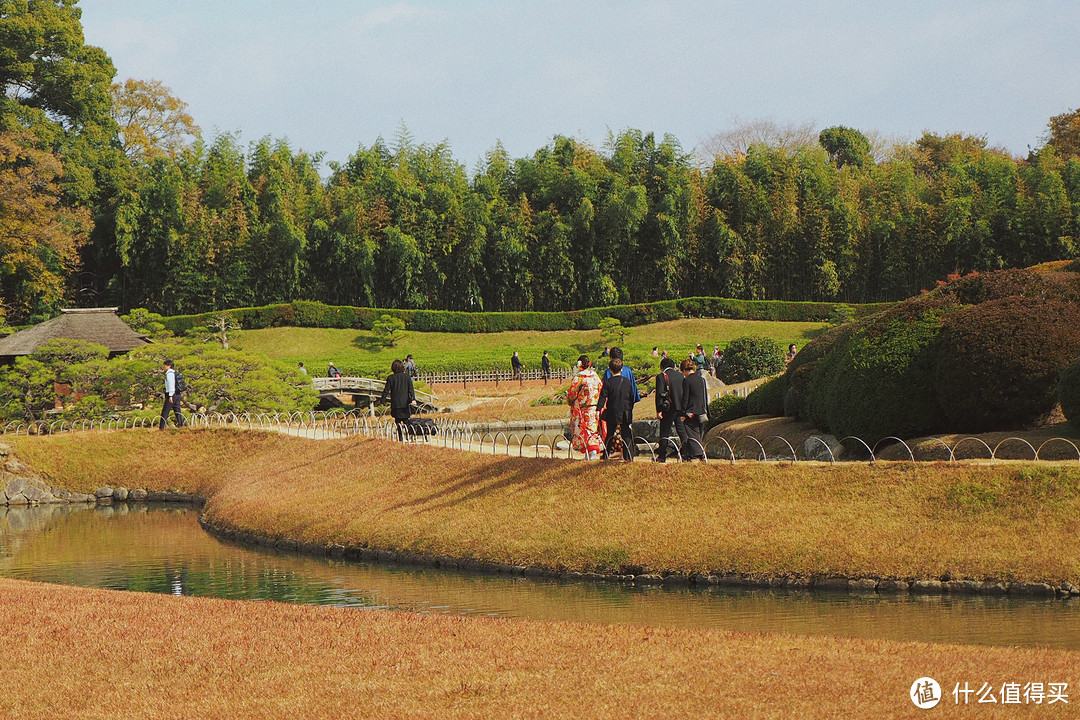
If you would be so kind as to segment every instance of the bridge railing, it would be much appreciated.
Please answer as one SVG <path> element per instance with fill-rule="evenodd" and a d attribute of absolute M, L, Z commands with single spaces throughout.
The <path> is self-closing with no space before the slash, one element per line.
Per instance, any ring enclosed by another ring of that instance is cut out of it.
<path fill-rule="evenodd" d="M 510 370 L 473 371 L 459 372 L 420 372 L 418 379 L 430 385 L 437 384 L 459 384 L 466 388 L 469 384 L 492 383 L 496 384 L 540 380 L 546 380 L 550 382 L 561 382 L 573 377 L 573 371 L 568 368 L 553 368 L 546 378 L 541 368 L 534 368 L 515 373 Z"/>

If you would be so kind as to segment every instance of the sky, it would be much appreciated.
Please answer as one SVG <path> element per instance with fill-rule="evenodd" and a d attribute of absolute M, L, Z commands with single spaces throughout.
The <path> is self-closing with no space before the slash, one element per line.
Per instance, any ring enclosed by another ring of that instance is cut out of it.
<path fill-rule="evenodd" d="M 924 132 L 974 134 L 1021 157 L 1043 142 L 1049 117 L 1080 107 L 1080 1 L 1060 0 L 1020 2 L 992 0 L 755 2 L 622 0 L 618 2 L 482 0 L 380 2 L 364 0 L 80 0 L 86 43 L 104 48 L 118 69 L 116 79 L 159 80 L 182 100 L 207 139 L 221 132 L 238 132 L 244 144 L 268 136 L 287 139 L 294 150 L 325 153 L 325 161 L 343 162 L 381 137 L 392 144 L 405 128 L 415 144 L 448 142 L 454 157 L 472 171 L 498 140 L 513 158 L 531 155 L 558 135 L 575 136 L 601 149 L 609 135 L 630 128 L 676 137 L 687 151 L 739 123 L 767 119 L 781 125 L 846 126 L 902 140 L 914 140 Z"/>

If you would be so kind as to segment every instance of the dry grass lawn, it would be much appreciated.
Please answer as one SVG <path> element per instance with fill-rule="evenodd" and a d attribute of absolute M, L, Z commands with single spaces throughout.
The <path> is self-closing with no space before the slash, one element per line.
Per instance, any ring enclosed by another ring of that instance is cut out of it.
<path fill-rule="evenodd" d="M 1080 583 L 1080 467 L 1014 464 L 993 466 L 757 464 L 666 465 L 502 458 L 364 439 L 313 441 L 266 433 L 219 430 L 110 432 L 11 439 L 20 457 L 60 485 L 88 492 L 103 484 L 194 492 L 209 498 L 204 514 L 216 527 L 311 543 L 377 548 L 585 572 L 735 572 L 752 575 L 936 578 Z"/>
<path fill-rule="evenodd" d="M 0 579 L 0 657 L 6 689 L 0 696 L 0 717 L 30 720 L 121 718 L 303 718 L 307 720 L 350 718 L 755 718 L 759 717 L 858 718 L 921 717 L 907 696 L 912 682 L 923 675 L 937 679 L 946 695 L 931 717 L 1074 717 L 1080 653 L 1034 649 L 983 648 L 793 636 L 498 620 L 205 599 L 72 588 Z M 956 683 L 975 685 L 1015 682 L 1069 683 L 1070 704 L 955 706 L 951 692 Z"/>

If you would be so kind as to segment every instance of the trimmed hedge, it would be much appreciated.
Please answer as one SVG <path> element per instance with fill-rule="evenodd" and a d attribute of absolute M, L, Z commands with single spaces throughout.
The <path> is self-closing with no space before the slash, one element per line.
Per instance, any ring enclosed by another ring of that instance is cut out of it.
<path fill-rule="evenodd" d="M 965 308 L 944 319 L 937 349 L 934 382 L 940 408 L 951 431 L 976 432 L 1004 427 L 1030 424 L 1051 409 L 1056 402 L 1058 381 L 1062 371 L 1080 352 L 1080 309 L 1075 303 L 1027 297 L 1008 297 Z"/>
<path fill-rule="evenodd" d="M 835 315 L 838 304 L 830 303 L 737 300 L 724 298 L 685 298 L 651 303 L 612 306 L 565 312 L 477 312 L 365 308 L 348 306 L 331 306 L 320 302 L 304 301 L 163 318 L 162 323 L 175 334 L 182 334 L 193 328 L 201 328 L 210 320 L 223 314 L 230 317 L 244 329 L 260 329 L 283 326 L 370 330 L 374 322 L 383 314 L 401 318 L 409 330 L 425 332 L 490 333 L 516 330 L 541 331 L 586 330 L 597 329 L 601 320 L 607 317 L 616 318 L 625 326 L 636 326 L 691 317 L 723 318 L 749 320 L 808 322 L 826 322 Z M 852 306 L 857 317 L 870 315 L 892 305 L 883 303 Z"/>
<path fill-rule="evenodd" d="M 963 277 L 918 298 L 912 298 L 877 315 L 834 328 L 812 341 L 797 354 L 784 376 L 783 411 L 839 435 L 855 435 L 871 443 L 888 436 L 911 437 L 940 431 L 971 432 L 1022 427 L 1048 413 L 1054 406 L 1060 373 L 1080 352 L 1080 273 L 1013 270 Z M 1065 396 L 1069 386 L 1063 381 L 1060 392 Z"/>
<path fill-rule="evenodd" d="M 706 429 L 710 429 L 716 425 L 743 417 L 749 414 L 747 406 L 747 399 L 736 395 L 732 394 L 718 397 L 711 401 L 708 408 L 709 419 Z"/>
<path fill-rule="evenodd" d="M 785 395 L 785 402 L 796 402 L 796 415 L 841 436 L 854 435 L 871 442 L 890 435 L 908 437 L 939 429 L 941 417 L 933 386 L 934 350 L 943 317 L 958 307 L 933 298 L 917 298 L 836 333 L 829 333 L 811 342 L 796 357 L 785 376 L 792 379 L 800 368 L 805 368 L 798 384 L 789 382 L 794 392 Z"/>
<path fill-rule="evenodd" d="M 754 389 L 746 398 L 746 404 L 747 414 L 754 415 L 783 416 L 785 409 L 784 405 L 786 386 L 783 376 L 777 376 Z"/>
<path fill-rule="evenodd" d="M 1061 375 L 1058 387 L 1058 398 L 1063 412 L 1069 423 L 1076 427 L 1080 427 L 1080 356 L 1067 366 Z"/>

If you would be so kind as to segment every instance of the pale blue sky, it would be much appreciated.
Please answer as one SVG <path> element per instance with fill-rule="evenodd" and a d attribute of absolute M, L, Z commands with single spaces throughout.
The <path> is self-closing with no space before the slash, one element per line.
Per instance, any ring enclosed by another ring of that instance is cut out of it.
<path fill-rule="evenodd" d="M 675 135 L 688 150 L 739 120 L 769 118 L 780 124 L 812 122 L 818 128 L 839 124 L 912 140 L 924 130 L 974 133 L 1019 155 L 1040 144 L 1049 117 L 1080 106 L 1080 1 L 1004 2 L 834 0 L 815 2 L 504 1 L 486 0 L 381 2 L 350 0 L 80 0 L 87 42 L 104 48 L 118 68 L 117 78 L 157 79 L 174 90 L 209 137 L 215 130 L 240 132 L 244 143 L 268 135 L 288 138 L 294 148 L 325 152 L 327 160 L 343 161 L 362 144 L 395 137 L 403 121 L 417 142 L 449 141 L 455 157 L 470 169 L 500 139 L 513 158 L 530 154 L 559 134 L 577 136 L 601 147 L 608 133 L 630 127 Z"/>

